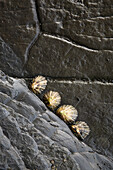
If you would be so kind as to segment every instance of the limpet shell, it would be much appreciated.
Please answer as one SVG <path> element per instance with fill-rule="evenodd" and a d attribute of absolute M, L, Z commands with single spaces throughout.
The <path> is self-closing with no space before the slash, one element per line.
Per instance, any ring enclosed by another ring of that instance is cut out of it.
<path fill-rule="evenodd" d="M 34 93 L 40 93 L 45 89 L 47 84 L 47 79 L 46 81 L 45 77 L 41 76 L 37 76 L 39 77 L 34 78 L 31 85 L 31 88 Z"/>
<path fill-rule="evenodd" d="M 71 125 L 71 128 L 75 135 L 79 138 L 83 140 L 87 137 L 88 134 L 89 136 L 90 130 L 90 129 L 88 125 L 86 125 L 88 124 L 82 121 L 78 121 L 73 125 Z"/>
<path fill-rule="evenodd" d="M 45 93 L 43 98 L 45 103 L 49 108 L 53 110 L 59 105 L 61 101 L 61 97 L 58 92 L 52 91 L 48 91 L 50 92 Z"/>
<path fill-rule="evenodd" d="M 78 113 L 76 109 L 71 105 L 63 105 L 57 109 L 56 114 L 63 120 L 67 123 L 71 123 L 75 121 L 78 115 Z"/>

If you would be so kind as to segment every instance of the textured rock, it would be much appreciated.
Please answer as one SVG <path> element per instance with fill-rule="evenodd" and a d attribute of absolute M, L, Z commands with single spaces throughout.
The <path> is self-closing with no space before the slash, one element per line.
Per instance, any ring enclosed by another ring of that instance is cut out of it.
<path fill-rule="evenodd" d="M 34 94 L 30 91 L 26 85 L 25 81 L 22 79 L 17 79 L 11 78 L 7 76 L 2 72 L 0 72 L 0 147 L 1 151 L 0 158 L 0 169 L 6 169 L 10 168 L 15 169 L 33 169 L 48 170 L 52 168 L 62 169 L 79 170 L 84 168 L 82 167 L 87 167 L 87 170 L 109 169 L 113 169 L 113 162 L 106 157 L 99 154 L 94 151 L 84 143 L 79 141 L 72 133 L 66 124 L 59 118 L 55 114 L 48 110 L 41 100 Z"/>
<path fill-rule="evenodd" d="M 52 0 L 48 1 L 44 0 L 45 1 L 37 0 L 40 21 L 41 23 L 41 27 L 43 31 L 57 35 L 60 35 L 70 39 L 76 43 L 88 48 L 100 50 L 112 50 L 113 40 L 109 38 L 111 38 L 113 34 L 112 29 L 112 23 L 111 25 L 113 18 L 112 19 L 113 9 L 113 2 L 111 1 L 107 1 L 103 0 L 100 2 L 97 0 L 87 0 L 89 1 L 81 0 L 82 1 L 74 0 L 66 0 L 68 1 L 62 0 L 63 1 L 59 0 L 57 2 Z"/>
<path fill-rule="evenodd" d="M 76 45 L 62 38 L 57 37 L 46 34 L 41 34 L 43 35 L 40 35 L 38 40 L 32 48 L 30 52 L 30 56 L 27 68 L 29 75 L 27 76 L 34 76 L 38 74 L 41 74 L 52 77 L 66 77 L 71 78 L 76 77 L 76 79 L 107 79 L 111 79 L 113 74 L 112 69 L 113 65 L 112 60 L 112 55 L 113 55 L 111 51 L 104 51 L 104 52 L 96 50 L 91 50 L 87 48 L 85 48 L 79 45 Z M 107 63 L 107 58 L 109 58 L 109 60 Z"/>
<path fill-rule="evenodd" d="M 0 128 L 0 169 L 6 169 L 10 168 L 15 169 L 23 169 L 27 170 L 26 169 L 25 165 L 18 151 L 11 145 L 10 141 L 4 134 L 1 127 Z"/>
<path fill-rule="evenodd" d="M 0 37 L 2 37 L 1 41 L 3 41 L 10 50 L 6 50 L 2 46 L 3 43 L 0 43 L 1 52 L 0 55 L 1 61 L 3 61 L 3 65 L 0 64 L 0 68 L 7 73 L 11 75 L 20 77 L 23 76 L 34 76 L 38 74 L 43 74 L 48 76 L 57 77 L 74 77 L 78 79 L 82 79 L 84 78 L 93 80 L 98 79 L 112 80 L 113 76 L 112 77 L 113 73 L 112 69 L 113 65 L 112 59 L 113 51 L 113 32 L 112 25 L 113 3 L 110 1 L 106 1 L 102 0 L 99 3 L 98 0 L 81 1 L 75 0 L 58 0 L 57 2 L 52 0 L 47 1 L 45 0 L 33 0 L 19 3 L 14 1 L 9 0 L 5 1 L 1 0 L 0 3 L 1 4 L 0 9 L 0 19 L 1 23 L 0 30 Z M 38 35 L 41 30 L 40 38 Z M 9 57 L 12 57 L 10 62 Z M 39 18 L 40 24 L 37 19 Z M 39 32 L 39 24 L 40 25 L 40 30 Z"/>
<path fill-rule="evenodd" d="M 0 3 L 0 51 L 0 60 L 2 64 L 0 62 L 0 68 L 7 73 L 11 75 L 17 76 L 22 75 L 22 70 L 27 61 L 29 50 L 32 45 L 32 41 L 37 37 L 39 32 L 38 21 L 37 16 L 35 10 L 35 4 L 33 0 L 29 0 L 20 2 L 16 2 L 15 0 L 1 0 Z"/>
<path fill-rule="evenodd" d="M 50 78 L 48 89 L 58 91 L 62 96 L 62 103 L 75 105 L 79 113 L 78 120 L 85 120 L 91 128 L 91 132 L 85 141 L 90 147 L 79 141 L 73 135 L 67 125 L 55 115 L 46 108 L 42 101 L 28 90 L 24 80 L 10 78 L 1 72 L 0 75 L 0 125 L 0 134 L 1 138 L 0 147 L 0 169 L 40 169 L 45 170 L 57 167 L 57 169 L 96 169 L 113 169 L 113 163 L 107 156 L 113 157 L 113 131 L 113 116 L 112 91 L 113 87 L 112 83 L 105 82 L 112 82 L 113 76 L 113 59 L 112 61 L 113 51 L 113 3 L 111 0 L 86 0 L 36 0 L 30 0 L 18 2 L 11 0 L 0 0 L 0 69 L 9 75 L 16 77 L 33 77 L 38 74 L 45 75 Z M 102 155 L 96 153 L 97 150 Z M 94 80 L 100 80 L 96 83 Z"/>
<path fill-rule="evenodd" d="M 111 80 L 113 77 L 113 73 L 112 69 L 113 65 L 112 59 L 113 51 L 113 28 L 112 24 L 113 16 L 112 18 L 113 10 L 113 3 L 110 1 L 106 1 L 102 0 L 100 3 L 98 0 L 91 1 L 87 1 L 60 0 L 56 1 L 58 2 L 52 0 L 46 1 L 37 0 L 37 4 L 38 16 L 40 20 L 42 33 L 37 41 L 30 52 L 29 60 L 27 68 L 28 73 L 27 76 L 33 76 L 37 74 L 43 74 L 48 76 L 57 77 L 74 77 L 78 79 L 82 79 L 84 78 L 93 80 L 96 79 L 100 79 Z"/>
<path fill-rule="evenodd" d="M 22 63 L 21 59 L 17 57 L 17 56 L 10 47 L 6 44 L 2 38 L 0 38 L 0 68 L 5 72 L 12 75 L 20 76 L 20 75 L 22 71 Z"/>
<path fill-rule="evenodd" d="M 91 129 L 90 135 L 89 135 L 85 141 L 85 142 L 93 148 L 106 155 L 108 155 L 112 157 L 113 153 L 112 143 L 113 143 L 113 115 L 113 97 L 112 93 L 113 89 L 113 84 L 111 83 L 102 83 L 97 81 L 93 82 L 73 81 L 53 81 L 51 80 L 48 85 L 48 89 L 46 90 L 50 90 L 50 89 L 58 91 L 62 97 L 62 104 L 71 104 L 78 109 L 78 116 L 77 120 L 82 120 L 86 122 L 87 122 Z"/>

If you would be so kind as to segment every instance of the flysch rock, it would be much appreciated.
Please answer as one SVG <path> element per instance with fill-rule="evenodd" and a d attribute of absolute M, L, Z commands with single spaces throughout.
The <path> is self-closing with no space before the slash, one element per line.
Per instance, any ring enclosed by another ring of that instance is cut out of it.
<path fill-rule="evenodd" d="M 72 133 L 66 124 L 58 117 L 52 112 L 48 110 L 42 101 L 32 92 L 28 88 L 24 79 L 15 79 L 7 76 L 2 72 L 0 72 L 0 148 L 1 152 L 0 157 L 0 169 L 18 169 L 22 170 L 26 169 L 35 170 L 33 169 L 44 170 L 56 169 L 73 170 L 81 170 L 85 168 L 88 170 L 101 170 L 99 169 L 108 170 L 113 169 L 113 163 L 111 159 L 106 157 L 102 154 L 98 154 L 83 142 L 79 141 Z"/>

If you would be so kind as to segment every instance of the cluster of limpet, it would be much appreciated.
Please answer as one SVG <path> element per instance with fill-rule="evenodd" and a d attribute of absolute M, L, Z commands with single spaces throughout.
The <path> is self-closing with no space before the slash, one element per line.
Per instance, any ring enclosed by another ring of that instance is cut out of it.
<path fill-rule="evenodd" d="M 76 118 L 78 117 L 78 113 L 76 109 L 71 105 L 61 105 L 56 111 L 56 115 L 58 115 L 64 122 L 68 124 L 70 128 L 73 132 L 79 139 L 84 140 L 90 132 L 90 129 L 86 122 L 80 121 L 75 122 Z M 54 91 L 49 91 L 44 94 L 43 99 L 45 103 L 50 109 L 55 110 L 61 102 L 61 97 L 59 93 Z M 47 80 L 43 76 L 39 76 L 35 78 L 34 78 L 32 82 L 31 87 L 32 91 L 36 94 L 40 93 L 46 88 L 47 84 Z"/>

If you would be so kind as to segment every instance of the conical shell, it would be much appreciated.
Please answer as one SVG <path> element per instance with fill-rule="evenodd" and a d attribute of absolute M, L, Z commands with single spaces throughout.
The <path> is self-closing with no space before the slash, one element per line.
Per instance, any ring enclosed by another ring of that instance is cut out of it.
<path fill-rule="evenodd" d="M 63 120 L 67 123 L 71 123 L 75 121 L 78 115 L 78 113 L 76 109 L 71 105 L 64 105 L 60 107 L 59 107 L 56 112 L 57 115 Z"/>
<path fill-rule="evenodd" d="M 46 105 L 53 110 L 59 105 L 61 101 L 61 97 L 58 92 L 52 91 L 47 92 L 44 96 L 44 98 L 43 98 Z"/>
<path fill-rule="evenodd" d="M 31 83 L 31 87 L 34 93 L 40 93 L 45 89 L 47 84 L 47 79 L 46 81 L 45 77 L 41 76 L 39 76 L 34 79 L 33 80 L 32 85 Z"/>
<path fill-rule="evenodd" d="M 82 121 L 78 121 L 74 124 L 76 125 L 71 125 L 71 128 L 73 132 L 74 132 L 77 137 L 83 140 L 87 137 L 88 134 L 89 136 L 90 130 L 90 129 L 88 125 L 86 125 L 88 124 Z"/>

